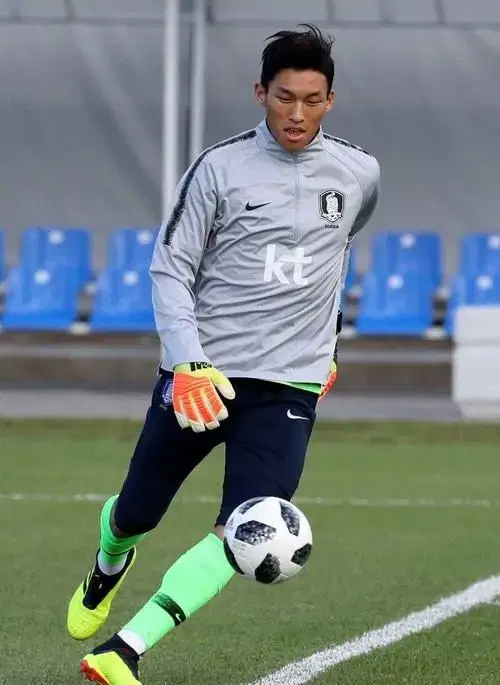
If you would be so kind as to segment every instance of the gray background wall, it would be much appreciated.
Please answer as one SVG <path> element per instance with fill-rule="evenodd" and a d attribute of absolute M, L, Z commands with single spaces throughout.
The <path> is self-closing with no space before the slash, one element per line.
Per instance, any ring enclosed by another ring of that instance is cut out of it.
<path fill-rule="evenodd" d="M 255 124 L 263 114 L 252 101 L 252 84 L 257 76 L 264 37 L 281 26 L 293 26 L 297 20 L 331 20 L 333 8 L 342 26 L 331 27 L 336 37 L 337 106 L 327 120 L 325 129 L 371 150 L 379 158 L 383 173 L 383 193 L 379 210 L 359 244 L 360 266 L 367 266 L 369 234 L 383 228 L 438 230 L 446 240 L 446 269 L 449 274 L 455 267 L 457 238 L 468 230 L 500 230 L 498 187 L 500 176 L 500 24 L 500 3 L 476 0 L 472 18 L 469 2 L 370 2 L 366 1 L 308 2 L 308 16 L 299 2 L 220 0 L 212 4 L 212 23 L 208 29 L 206 145 Z M 82 23 L 0 22 L 0 225 L 7 233 L 9 262 L 16 260 L 19 231 L 30 225 L 85 225 L 95 230 L 96 265 L 102 264 L 106 231 L 115 226 L 154 225 L 160 222 L 162 43 L 161 2 L 142 3 L 143 15 L 104 23 Z M 187 78 L 189 26 L 182 21 L 182 69 Z M 187 83 L 179 104 L 183 123 L 187 117 L 188 91 Z M 453 26 L 444 26 L 435 9 L 440 6 L 448 10 Z M 52 13 L 62 12 L 63 4 L 53 0 Z M 0 3 L 0 18 L 7 15 L 7 5 Z M 127 3 L 131 15 L 138 3 Z M 30 7 L 48 7 L 39 0 Z M 22 6 L 31 19 L 29 3 Z M 287 16 L 286 22 L 276 23 L 280 16 Z M 371 20 L 366 26 L 357 20 Z"/>

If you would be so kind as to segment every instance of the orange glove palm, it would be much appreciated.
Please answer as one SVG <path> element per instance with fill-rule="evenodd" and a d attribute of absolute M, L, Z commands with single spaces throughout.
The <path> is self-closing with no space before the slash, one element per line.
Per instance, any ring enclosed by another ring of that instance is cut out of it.
<path fill-rule="evenodd" d="M 325 383 L 322 387 L 319 397 L 320 400 L 324 398 L 330 391 L 336 382 L 338 373 L 337 365 L 338 353 L 338 337 L 337 337 L 332 360 L 330 364 L 329 373 L 328 377 Z M 337 319 L 336 335 L 339 335 L 342 329 L 343 317 L 342 312 L 339 312 Z"/>
<path fill-rule="evenodd" d="M 337 379 L 337 366 L 336 361 L 332 361 L 330 366 L 329 373 L 327 380 L 322 387 L 319 397 L 320 400 L 324 398 L 330 391 L 335 383 Z"/>
<path fill-rule="evenodd" d="M 222 394 L 226 399 L 234 399 L 235 393 L 230 382 L 223 373 L 206 363 L 194 362 L 175 366 L 172 398 L 174 411 L 178 422 L 182 429 L 189 427 L 195 432 L 201 432 L 219 427 L 221 421 L 227 418 L 228 412 L 218 393 Z"/>

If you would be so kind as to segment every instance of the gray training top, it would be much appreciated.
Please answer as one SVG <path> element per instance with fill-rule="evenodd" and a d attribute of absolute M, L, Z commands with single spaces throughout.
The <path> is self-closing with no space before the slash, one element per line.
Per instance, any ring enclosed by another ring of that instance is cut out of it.
<path fill-rule="evenodd" d="M 150 270 L 153 282 L 153 307 L 162 349 L 161 367 L 168 371 L 181 362 L 208 361 L 230 377 L 246 377 L 281 382 L 321 383 L 325 382 L 336 341 L 336 322 L 351 238 L 367 223 L 377 203 L 380 173 L 377 159 L 356 146 L 321 131 L 303 151 L 291 153 L 280 147 L 263 120 L 257 127 L 208 148 L 196 159 L 179 182 L 170 212 L 158 235 Z"/>

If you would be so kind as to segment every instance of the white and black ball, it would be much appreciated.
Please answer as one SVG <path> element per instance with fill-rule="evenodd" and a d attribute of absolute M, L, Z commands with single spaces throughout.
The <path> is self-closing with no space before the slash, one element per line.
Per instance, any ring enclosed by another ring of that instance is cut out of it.
<path fill-rule="evenodd" d="M 308 560 L 312 550 L 312 533 L 310 525 L 304 513 L 295 505 L 283 499 L 275 497 L 257 497 L 244 502 L 233 511 L 225 526 L 224 548 L 229 562 L 236 572 L 249 579 L 266 584 L 276 584 L 290 579 L 300 572 Z"/>

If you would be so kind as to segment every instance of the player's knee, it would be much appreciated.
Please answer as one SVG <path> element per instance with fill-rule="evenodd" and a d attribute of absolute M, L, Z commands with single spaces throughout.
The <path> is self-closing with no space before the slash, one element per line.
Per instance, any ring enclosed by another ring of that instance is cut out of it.
<path fill-rule="evenodd" d="M 224 525 L 220 525 L 220 524 L 215 526 L 215 533 L 222 541 L 224 538 Z"/>
<path fill-rule="evenodd" d="M 122 507 L 117 506 L 112 521 L 112 526 L 114 534 L 118 537 L 126 537 L 144 534 L 149 532 L 156 528 L 160 521 L 160 519 L 151 513 L 145 512 L 140 512 L 123 509 Z"/>

